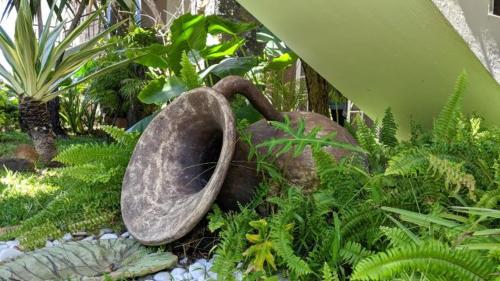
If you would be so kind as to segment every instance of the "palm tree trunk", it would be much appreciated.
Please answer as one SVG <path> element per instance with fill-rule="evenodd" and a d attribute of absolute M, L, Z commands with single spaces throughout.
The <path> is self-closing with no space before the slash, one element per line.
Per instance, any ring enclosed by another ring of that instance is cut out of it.
<path fill-rule="evenodd" d="M 57 153 L 55 138 L 55 135 L 52 129 L 49 113 L 47 107 L 47 103 L 43 103 L 32 99 L 28 97 L 21 97 L 19 105 L 20 121 L 21 126 L 27 131 L 33 142 L 34 146 L 40 157 L 41 162 L 49 165 Z"/>

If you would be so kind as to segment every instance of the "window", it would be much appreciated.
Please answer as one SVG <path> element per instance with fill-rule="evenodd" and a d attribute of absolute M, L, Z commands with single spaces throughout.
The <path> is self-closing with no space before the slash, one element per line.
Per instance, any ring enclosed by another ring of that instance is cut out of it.
<path fill-rule="evenodd" d="M 495 15 L 500 16 L 500 0 L 492 0 L 491 3 L 491 5 L 490 10 L 493 15 Z"/>

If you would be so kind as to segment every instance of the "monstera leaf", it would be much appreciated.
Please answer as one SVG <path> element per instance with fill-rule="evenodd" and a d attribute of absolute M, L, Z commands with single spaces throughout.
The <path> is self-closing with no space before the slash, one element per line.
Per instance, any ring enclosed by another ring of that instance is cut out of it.
<path fill-rule="evenodd" d="M 172 267 L 177 263 L 177 257 L 168 252 L 152 252 L 132 239 L 112 239 L 108 240 L 81 241 L 70 242 L 55 246 L 34 251 L 23 255 L 11 261 L 0 263 L 0 280 L 30 280 L 34 281 L 45 280 L 96 280 L 133 278 L 138 276 L 142 276 Z"/>

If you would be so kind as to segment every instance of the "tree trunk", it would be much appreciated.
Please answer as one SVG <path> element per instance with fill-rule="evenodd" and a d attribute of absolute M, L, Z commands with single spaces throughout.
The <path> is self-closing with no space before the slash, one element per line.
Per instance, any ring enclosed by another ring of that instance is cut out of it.
<path fill-rule="evenodd" d="M 308 91 L 308 110 L 325 116 L 330 117 L 329 98 L 329 93 L 332 89 L 332 87 L 327 80 L 326 80 L 310 66 L 306 62 L 302 61 L 303 68 L 305 73 L 306 83 Z"/>
<path fill-rule="evenodd" d="M 53 131 L 56 135 L 58 137 L 67 138 L 68 136 L 64 129 L 62 128 L 60 118 L 59 112 L 60 108 L 60 97 L 56 97 L 48 102 L 47 103 L 47 107 L 50 115 L 50 119 Z"/>
<path fill-rule="evenodd" d="M 52 126 L 52 130 L 57 137 L 67 138 L 68 136 L 64 129 L 62 128 L 61 124 L 59 111 L 60 109 L 60 97 L 56 97 L 47 103 L 47 107 L 49 112 L 50 118 L 50 122 Z M 88 3 L 88 0 L 84 0 L 80 2 L 80 3 L 76 12 L 73 16 L 74 16 L 69 28 L 67 34 L 71 33 L 78 25 Z M 61 62 L 64 54 L 56 61 L 58 66 Z"/>
<path fill-rule="evenodd" d="M 36 101 L 28 97 L 21 97 L 19 105 L 20 121 L 21 126 L 27 131 L 33 142 L 35 148 L 40 157 L 41 162 L 45 164 L 50 164 L 53 158 L 56 156 L 57 152 L 55 139 L 55 135 L 52 129 L 49 113 L 47 109 L 47 103 Z"/>

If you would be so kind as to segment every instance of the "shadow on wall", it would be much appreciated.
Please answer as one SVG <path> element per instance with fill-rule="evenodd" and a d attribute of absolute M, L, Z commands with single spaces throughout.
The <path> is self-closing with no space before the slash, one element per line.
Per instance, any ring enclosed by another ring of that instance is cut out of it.
<path fill-rule="evenodd" d="M 432 0 L 435 4 L 456 30 L 466 42 L 477 57 L 500 84 L 500 31 L 500 17 L 493 14 L 500 14 L 500 1 L 482 0 L 468 1 L 470 0 Z"/>

